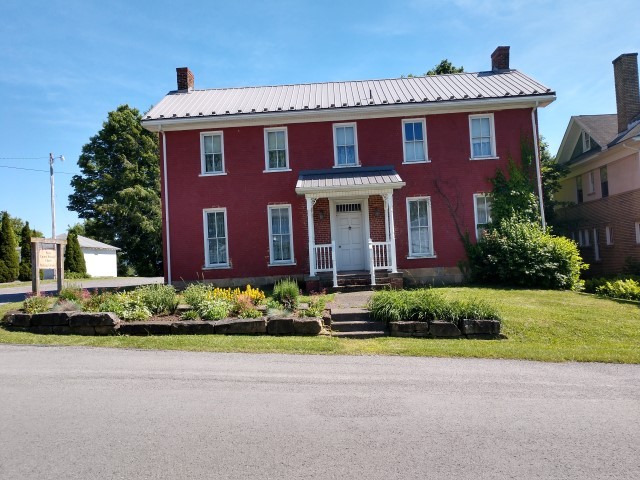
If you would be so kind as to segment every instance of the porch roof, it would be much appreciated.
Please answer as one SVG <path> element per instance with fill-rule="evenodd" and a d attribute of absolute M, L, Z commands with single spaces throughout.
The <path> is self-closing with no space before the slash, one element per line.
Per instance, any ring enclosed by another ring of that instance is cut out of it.
<path fill-rule="evenodd" d="M 332 194 L 347 193 L 357 191 L 361 192 L 369 190 L 373 193 L 401 188 L 405 184 L 392 166 L 373 166 L 371 167 L 351 167 L 301 171 L 295 189 L 297 194 L 310 194 L 314 196 L 321 194 Z"/>

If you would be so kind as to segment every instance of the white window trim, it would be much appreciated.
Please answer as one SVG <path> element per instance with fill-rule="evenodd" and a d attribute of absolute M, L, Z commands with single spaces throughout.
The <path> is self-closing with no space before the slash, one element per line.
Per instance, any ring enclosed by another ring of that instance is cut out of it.
<path fill-rule="evenodd" d="M 229 240 L 228 219 L 226 207 L 217 208 L 203 209 L 203 228 L 204 242 L 205 264 L 204 269 L 221 269 L 230 268 L 229 258 L 230 260 L 229 247 Z M 211 264 L 209 258 L 208 232 L 207 213 L 223 212 L 225 221 L 225 236 L 227 256 L 227 262 L 224 264 Z"/>
<path fill-rule="evenodd" d="M 224 138 L 223 131 L 214 131 L 200 132 L 200 145 L 201 167 L 201 172 L 199 176 L 215 176 L 226 175 L 226 170 L 224 148 Z M 219 135 L 221 139 L 222 170 L 221 172 L 206 172 L 205 166 L 206 166 L 205 160 L 204 143 L 204 137 L 213 135 Z"/>
<path fill-rule="evenodd" d="M 486 114 L 479 114 L 469 115 L 469 128 L 470 156 L 470 160 L 483 160 L 500 159 L 497 155 L 496 146 L 496 134 L 494 120 L 494 113 L 488 113 Z M 473 148 L 472 125 L 472 120 L 480 118 L 489 118 L 491 134 L 491 155 L 485 156 L 473 156 Z"/>
<path fill-rule="evenodd" d="M 614 244 L 613 231 L 612 226 L 609 225 L 605 227 L 606 246 L 607 245 L 612 245 Z"/>
<path fill-rule="evenodd" d="M 636 244 L 640 244 L 640 221 L 636 221 L 635 224 L 635 230 L 636 240 Z"/>
<path fill-rule="evenodd" d="M 477 203 L 477 199 L 480 197 L 490 197 L 490 195 L 486 193 L 477 193 L 473 195 L 474 199 L 474 217 L 475 225 L 476 241 L 480 240 L 479 239 L 477 234 L 478 230 L 478 218 Z M 492 221 L 490 211 L 489 213 L 489 223 Z"/>
<path fill-rule="evenodd" d="M 436 257 L 433 241 L 433 224 L 432 220 L 431 197 L 429 196 L 419 196 L 415 197 L 406 197 L 406 204 L 407 231 L 408 241 L 408 254 L 407 259 L 437 258 Z M 428 209 L 427 209 L 429 229 L 429 243 L 431 250 L 429 253 L 423 254 L 415 254 L 411 252 L 411 231 L 410 208 L 410 202 L 415 201 L 422 201 L 426 200 Z"/>
<path fill-rule="evenodd" d="M 286 127 L 275 127 L 271 128 L 264 128 L 264 138 L 265 160 L 265 168 L 264 173 L 280 172 L 287 171 L 291 171 L 289 160 L 288 132 L 287 127 Z M 285 158 L 286 166 L 283 168 L 269 168 L 268 132 L 277 132 L 280 131 L 284 131 L 285 151 Z"/>
<path fill-rule="evenodd" d="M 402 164 L 413 164 L 430 163 L 430 160 L 428 156 L 427 133 L 426 128 L 426 122 L 424 118 L 410 118 L 406 119 L 403 119 L 401 124 L 402 130 L 403 161 Z M 405 124 L 410 123 L 418 123 L 419 121 L 422 125 L 423 131 L 423 142 L 424 160 L 414 161 L 406 161 L 406 149 L 405 142 L 406 144 L 405 131 Z"/>
<path fill-rule="evenodd" d="M 269 266 L 296 265 L 294 250 L 294 246 L 293 242 L 294 240 L 292 220 L 292 209 L 291 204 L 275 204 L 268 206 L 268 220 L 269 242 L 269 255 L 270 257 Z M 279 261 L 273 259 L 272 236 L 272 220 L 271 209 L 281 209 L 283 208 L 288 208 L 289 226 L 289 230 L 291 253 L 291 259 Z"/>
<path fill-rule="evenodd" d="M 589 151 L 591 148 L 591 140 L 589 134 L 585 131 L 583 129 L 582 134 L 582 141 L 583 153 Z"/>
<path fill-rule="evenodd" d="M 354 122 L 350 122 L 346 123 L 333 123 L 333 142 L 334 160 L 334 164 L 333 168 L 344 168 L 360 166 L 360 163 L 358 151 L 358 145 L 357 124 Z M 355 164 L 338 165 L 337 138 L 336 129 L 340 127 L 349 127 L 353 127 L 354 131 L 354 142 Z"/>
<path fill-rule="evenodd" d="M 595 194 L 595 172 L 596 171 L 592 170 L 588 172 L 588 189 L 589 187 L 588 195 L 592 195 Z"/>
<path fill-rule="evenodd" d="M 584 241 L 583 246 L 586 247 L 590 247 L 590 234 L 589 229 L 584 229 L 583 232 Z"/>

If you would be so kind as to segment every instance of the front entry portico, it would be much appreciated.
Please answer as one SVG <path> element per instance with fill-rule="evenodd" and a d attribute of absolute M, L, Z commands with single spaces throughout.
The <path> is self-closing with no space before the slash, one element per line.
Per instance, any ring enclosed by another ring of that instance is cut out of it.
<path fill-rule="evenodd" d="M 393 190 L 405 185 L 392 167 L 355 167 L 301 172 L 296 187 L 296 193 L 305 195 L 306 199 L 309 246 L 309 276 L 314 277 L 321 272 L 333 272 L 333 284 L 337 287 L 337 271 L 357 271 L 368 270 L 371 276 L 371 283 L 375 286 L 375 270 L 384 270 L 397 273 L 393 203 Z M 316 222 L 322 222 L 319 226 L 325 227 L 328 221 L 330 225 L 330 239 L 320 236 L 325 241 L 318 244 L 315 229 Z M 378 222 L 380 229 L 375 232 L 383 237 L 372 242 L 371 221 Z M 375 212 L 370 212 L 369 205 L 372 198 L 377 198 L 382 208 L 376 207 Z M 314 214 L 314 207 L 321 198 L 324 206 L 328 204 L 328 213 L 324 208 Z"/>

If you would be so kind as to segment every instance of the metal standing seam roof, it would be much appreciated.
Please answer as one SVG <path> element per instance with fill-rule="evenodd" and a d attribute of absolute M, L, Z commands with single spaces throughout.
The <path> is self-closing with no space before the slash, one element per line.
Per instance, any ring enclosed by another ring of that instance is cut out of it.
<path fill-rule="evenodd" d="M 144 116 L 143 121 L 178 118 L 249 115 L 259 113 L 269 113 L 347 108 L 401 104 L 496 99 L 512 97 L 530 97 L 556 95 L 551 89 L 516 70 L 501 70 L 484 72 L 374 80 L 228 88 L 170 92 Z"/>
<path fill-rule="evenodd" d="M 102 242 L 79 235 L 78 236 L 78 242 L 81 248 L 87 248 L 109 250 L 120 250 L 120 248 L 109 245 Z M 56 236 L 57 239 L 66 240 L 67 238 L 67 232 Z"/>
<path fill-rule="evenodd" d="M 392 166 L 382 166 L 380 167 L 354 167 L 301 171 L 296 185 L 296 191 L 310 191 L 316 189 L 320 190 L 325 189 L 334 189 L 342 187 L 352 187 L 357 186 L 365 188 L 381 188 L 379 187 L 391 188 L 404 185 L 404 183 Z"/>

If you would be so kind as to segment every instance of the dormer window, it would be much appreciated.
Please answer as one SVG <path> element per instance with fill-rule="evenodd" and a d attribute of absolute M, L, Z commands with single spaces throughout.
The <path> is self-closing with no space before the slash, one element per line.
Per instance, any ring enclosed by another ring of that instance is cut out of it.
<path fill-rule="evenodd" d="M 591 138 L 587 132 L 586 131 L 582 131 L 582 140 L 583 152 L 587 152 L 587 151 L 591 150 Z"/>

